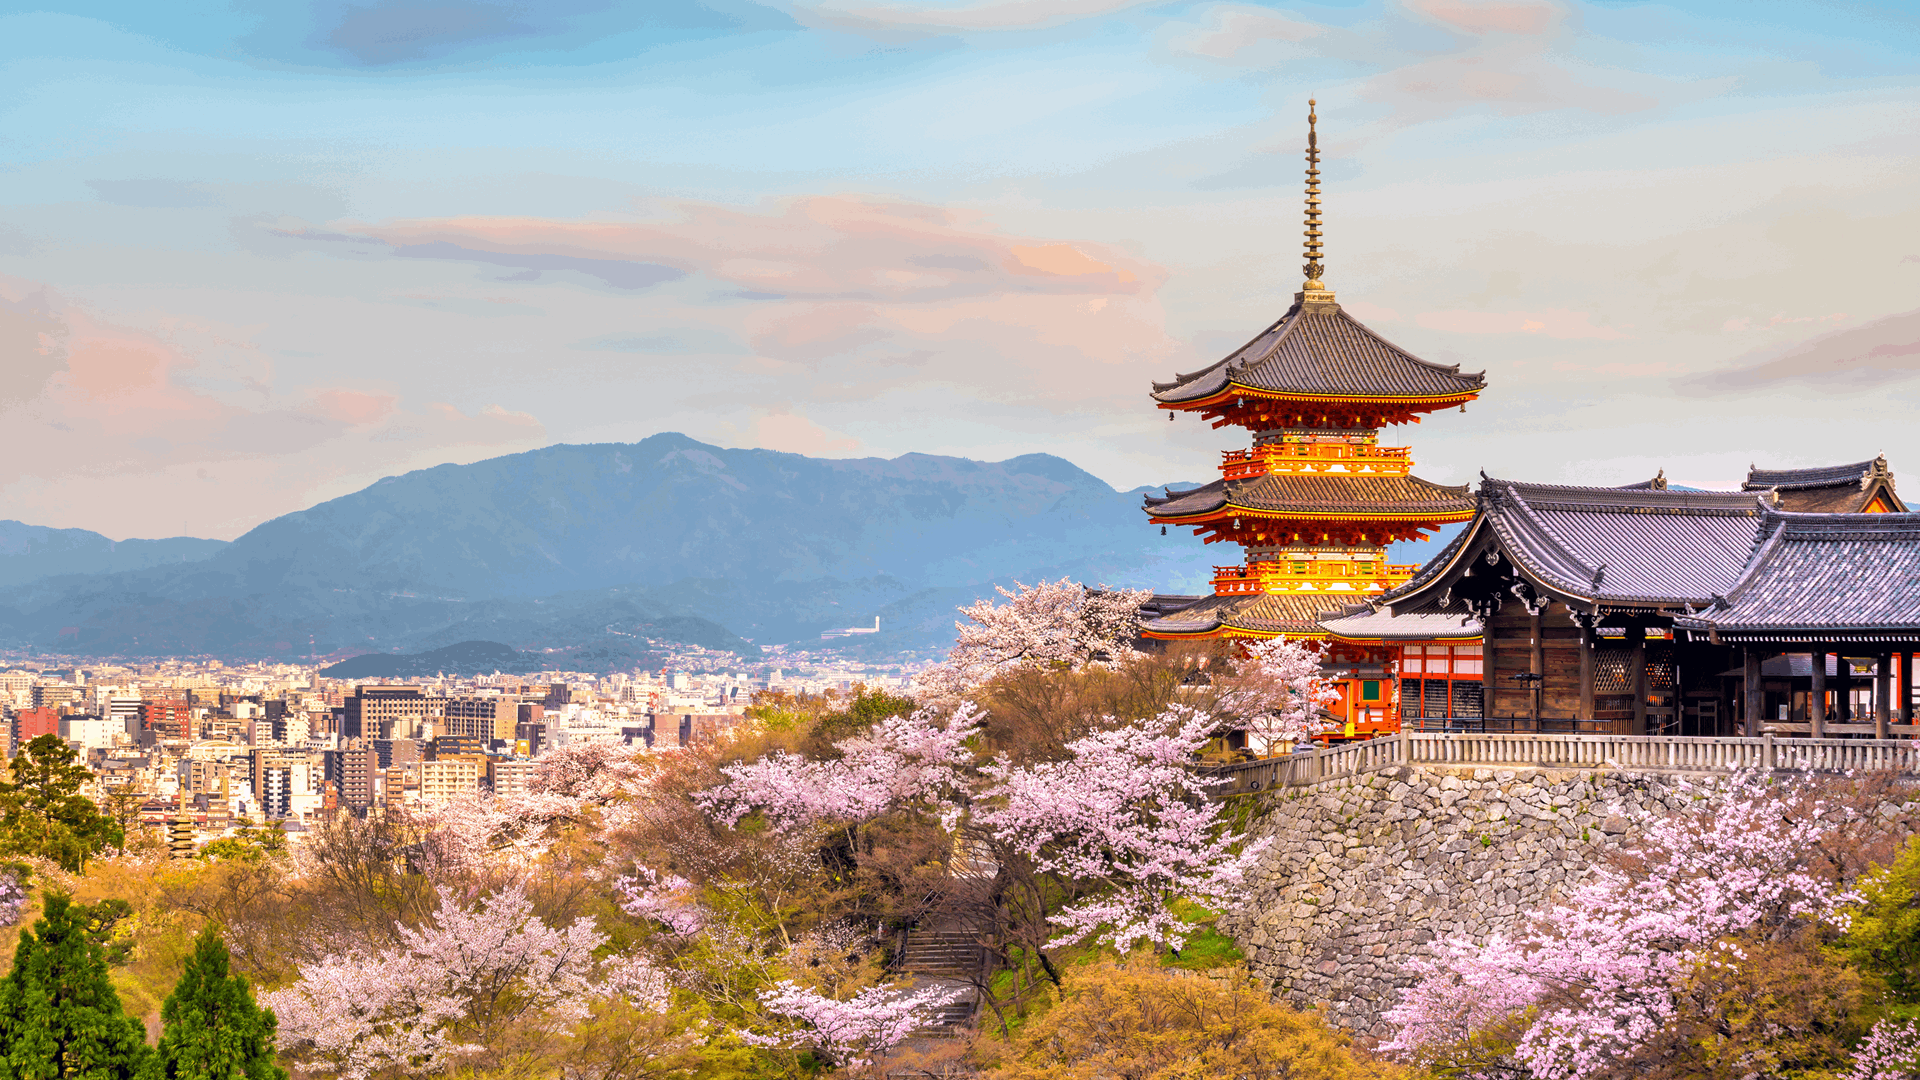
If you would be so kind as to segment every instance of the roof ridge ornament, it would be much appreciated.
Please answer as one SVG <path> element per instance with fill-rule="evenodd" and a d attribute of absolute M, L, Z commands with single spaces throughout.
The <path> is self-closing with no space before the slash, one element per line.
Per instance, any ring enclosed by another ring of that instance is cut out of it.
<path fill-rule="evenodd" d="M 1317 142 L 1317 100 L 1309 99 L 1309 132 L 1306 153 L 1307 162 L 1305 195 L 1306 209 L 1304 238 L 1305 280 L 1296 301 L 1310 311 L 1335 310 L 1336 295 L 1327 288 L 1321 278 L 1324 272 L 1321 218 L 1319 152 Z"/>

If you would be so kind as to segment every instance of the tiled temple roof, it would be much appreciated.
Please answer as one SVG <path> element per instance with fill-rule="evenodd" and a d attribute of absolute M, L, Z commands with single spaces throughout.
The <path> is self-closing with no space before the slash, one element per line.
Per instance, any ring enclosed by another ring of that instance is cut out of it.
<path fill-rule="evenodd" d="M 1440 555 L 1405 584 L 1382 597 L 1382 602 L 1400 610 L 1424 610 L 1433 600 L 1432 593 L 1454 577 L 1464 558 L 1492 543 L 1512 559 L 1518 569 L 1550 589 L 1583 603 L 1649 607 L 1703 603 L 1729 587 L 1747 564 L 1763 509 L 1763 494 L 1555 486 L 1486 479 L 1478 492 L 1479 507 L 1472 524 Z"/>
<path fill-rule="evenodd" d="M 1457 520 L 1472 512 L 1475 504 L 1467 486 L 1442 486 L 1411 476 L 1379 476 L 1326 473 L 1274 473 L 1259 477 L 1219 481 L 1164 497 L 1146 496 L 1144 510 L 1155 518 L 1189 517 L 1211 513 L 1230 506 L 1258 513 L 1328 516 L 1430 516 L 1444 520 Z"/>
<path fill-rule="evenodd" d="M 1795 641 L 1842 640 L 1904 642 L 1920 641 L 1920 514 L 1809 514 L 1769 511 L 1760 525 L 1758 541 L 1740 573 L 1704 612 L 1675 618 L 1675 627 L 1728 640 Z"/>
<path fill-rule="evenodd" d="M 1483 636 L 1483 625 L 1476 619 L 1456 613 L 1451 614 L 1435 612 L 1394 616 L 1362 604 L 1348 614 L 1322 619 L 1321 626 L 1332 636 L 1355 641 L 1409 641 L 1463 639 L 1475 639 Z"/>
<path fill-rule="evenodd" d="M 1778 508 L 1791 512 L 1816 513 L 1861 513 L 1878 497 L 1896 512 L 1905 512 L 1907 508 L 1894 492 L 1893 477 L 1884 456 L 1870 460 L 1851 464 L 1800 469 L 1770 470 L 1751 468 L 1743 486 L 1746 491 L 1774 490 L 1778 492 Z"/>
<path fill-rule="evenodd" d="M 1419 399 L 1477 393 L 1485 387 L 1484 374 L 1462 374 L 1457 365 L 1443 366 L 1423 361 L 1376 334 L 1333 304 L 1295 304 L 1281 319 L 1225 359 L 1195 373 L 1180 375 L 1168 383 L 1154 382 L 1154 399 L 1166 404 L 1200 400 L 1223 390 L 1231 383 L 1287 395 Z"/>

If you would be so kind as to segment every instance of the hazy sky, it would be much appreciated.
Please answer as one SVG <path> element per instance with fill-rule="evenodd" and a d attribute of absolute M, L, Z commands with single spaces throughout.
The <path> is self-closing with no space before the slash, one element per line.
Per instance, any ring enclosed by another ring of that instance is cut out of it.
<path fill-rule="evenodd" d="M 69 5 L 0 17 L 0 517 L 128 536 L 223 536 L 407 469 L 566 442 L 630 441 L 670 429 L 717 443 L 837 456 L 1061 454 L 1118 486 L 1206 477 L 1243 435 L 1165 419 L 1147 401 L 1148 381 L 1213 362 L 1278 316 L 1297 287 L 1305 99 L 1320 99 L 1329 285 L 1371 327 L 1425 358 L 1489 372 L 1483 402 L 1402 431 L 1429 479 L 1457 484 L 1487 473 L 1539 481 L 1733 483 L 1746 468 L 1856 461 L 1882 452 L 1920 494 L 1920 20 L 1909 3 L 1390 0 L 1270 5 L 1130 0 L 650 0 L 239 0 Z"/>

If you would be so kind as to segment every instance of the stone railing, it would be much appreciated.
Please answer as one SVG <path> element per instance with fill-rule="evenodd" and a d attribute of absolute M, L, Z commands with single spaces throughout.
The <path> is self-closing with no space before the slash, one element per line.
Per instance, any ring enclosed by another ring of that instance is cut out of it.
<path fill-rule="evenodd" d="M 1405 765 L 1430 765 L 1464 767 L 1528 767 L 1696 773 L 1721 773 L 1747 769 L 1778 769 L 1832 771 L 1891 771 L 1920 775 L 1920 740 L 1896 739 L 1723 738 L 1659 736 L 1404 733 L 1210 769 L 1206 772 L 1221 782 L 1213 794 L 1218 796 L 1253 793 L 1276 787 L 1300 787 Z"/>

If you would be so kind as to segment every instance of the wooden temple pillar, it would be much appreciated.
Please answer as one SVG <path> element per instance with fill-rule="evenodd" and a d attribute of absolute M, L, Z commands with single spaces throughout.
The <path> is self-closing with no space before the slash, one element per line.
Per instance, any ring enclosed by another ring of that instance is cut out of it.
<path fill-rule="evenodd" d="M 1810 726 L 1810 736 L 1815 739 L 1825 738 L 1827 680 L 1826 676 L 1827 658 L 1829 654 L 1824 651 L 1815 651 L 1811 657 L 1811 687 L 1808 702 L 1808 715 Z"/>
<path fill-rule="evenodd" d="M 1851 666 L 1848 656 L 1837 653 L 1835 668 L 1835 684 L 1834 688 L 1836 721 L 1840 723 L 1850 723 L 1852 719 L 1851 693 L 1852 689 Z"/>
<path fill-rule="evenodd" d="M 1912 664 L 1915 653 L 1910 649 L 1899 652 L 1899 673 L 1898 710 L 1899 722 L 1904 725 L 1914 724 Z"/>
<path fill-rule="evenodd" d="M 1744 721 L 1743 736 L 1748 737 L 1759 737 L 1763 721 L 1764 693 L 1762 678 L 1762 653 L 1752 645 L 1745 645 L 1743 649 L 1744 667 L 1743 704 Z"/>
<path fill-rule="evenodd" d="M 1498 684 L 1496 672 L 1497 667 L 1496 632 L 1493 614 L 1483 616 L 1482 676 L 1483 682 L 1482 731 L 1491 730 L 1487 722 L 1494 717 Z"/>
<path fill-rule="evenodd" d="M 1544 690 L 1544 653 L 1542 615 L 1539 611 L 1530 613 L 1529 631 L 1530 637 L 1529 670 L 1535 677 L 1529 683 L 1529 712 L 1533 731 L 1539 734 Z"/>
<path fill-rule="evenodd" d="M 1591 724 L 1595 719 L 1595 661 L 1596 637 L 1593 619 L 1583 617 L 1580 621 L 1579 701 L 1577 719 Z"/>
<path fill-rule="evenodd" d="M 1875 692 L 1875 738 L 1883 740 L 1890 737 L 1889 727 L 1891 708 L 1891 671 L 1893 654 L 1888 650 L 1876 657 Z"/>
<path fill-rule="evenodd" d="M 1628 683 L 1633 694 L 1632 736 L 1643 736 L 1647 734 L 1647 708 L 1648 684 L 1646 668 L 1646 638 L 1644 625 L 1637 623 L 1628 629 L 1628 638 L 1632 647 L 1629 659 Z"/>

